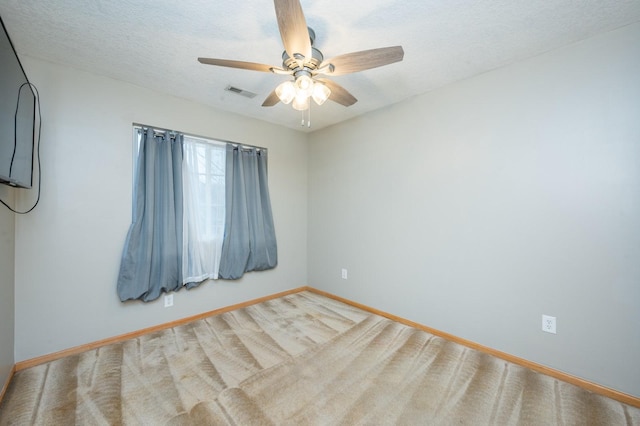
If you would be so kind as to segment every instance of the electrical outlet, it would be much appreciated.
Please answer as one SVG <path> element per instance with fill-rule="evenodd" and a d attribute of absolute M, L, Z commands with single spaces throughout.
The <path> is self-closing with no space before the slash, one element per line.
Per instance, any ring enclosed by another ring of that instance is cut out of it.
<path fill-rule="evenodd" d="M 347 280 L 348 278 L 348 273 L 347 269 L 343 268 L 341 271 L 341 275 L 342 279 Z"/>
<path fill-rule="evenodd" d="M 173 298 L 173 294 L 169 294 L 164 296 L 164 306 L 165 308 L 173 306 L 174 301 Z"/>
<path fill-rule="evenodd" d="M 542 331 L 554 334 L 556 334 L 556 317 L 545 315 L 543 313 L 542 318 Z"/>

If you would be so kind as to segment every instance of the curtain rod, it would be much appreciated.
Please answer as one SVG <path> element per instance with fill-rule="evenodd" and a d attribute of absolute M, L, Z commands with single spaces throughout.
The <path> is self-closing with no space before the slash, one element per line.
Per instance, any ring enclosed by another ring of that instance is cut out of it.
<path fill-rule="evenodd" d="M 180 133 L 186 136 L 194 138 L 202 139 L 208 141 L 212 141 L 231 144 L 231 145 L 242 148 L 253 148 L 257 150 L 261 150 L 268 151 L 268 149 L 263 147 L 231 141 L 219 139 L 198 135 L 188 133 L 159 127 L 155 126 L 146 125 L 134 122 L 132 127 L 144 130 L 149 128 L 155 132 L 166 133 Z"/>

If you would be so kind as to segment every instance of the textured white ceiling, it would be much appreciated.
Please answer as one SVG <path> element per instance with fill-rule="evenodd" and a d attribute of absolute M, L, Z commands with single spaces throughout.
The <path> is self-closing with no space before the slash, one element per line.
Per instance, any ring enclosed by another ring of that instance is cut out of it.
<path fill-rule="evenodd" d="M 261 107 L 263 100 L 286 76 L 209 66 L 198 63 L 196 57 L 211 57 L 281 65 L 282 46 L 272 0 L 0 0 L 0 13 L 19 53 L 122 80 L 229 111 L 300 130 L 300 113 L 283 103 L 269 108 Z M 349 52 L 402 44 L 405 51 L 404 61 L 384 67 L 332 78 L 360 100 L 349 108 L 331 102 L 312 108 L 312 131 L 397 102 L 431 90 L 640 20 L 640 0 L 370 0 L 361 2 L 337 0 L 300 0 L 308 23 L 316 32 L 316 46 L 328 58 Z M 252 100 L 223 90 L 228 84 L 259 94 Z"/>

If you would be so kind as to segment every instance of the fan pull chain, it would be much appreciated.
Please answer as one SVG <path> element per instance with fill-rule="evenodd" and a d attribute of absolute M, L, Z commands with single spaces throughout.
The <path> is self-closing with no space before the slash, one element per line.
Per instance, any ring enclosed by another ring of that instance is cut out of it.
<path fill-rule="evenodd" d="M 309 106 L 306 110 L 302 110 L 301 113 L 301 126 L 303 127 L 305 126 L 305 122 L 306 120 L 307 127 L 310 128 L 311 126 L 310 118 L 311 114 L 311 106 L 309 102 Z M 305 121 L 305 112 L 308 111 L 307 116 Z"/>

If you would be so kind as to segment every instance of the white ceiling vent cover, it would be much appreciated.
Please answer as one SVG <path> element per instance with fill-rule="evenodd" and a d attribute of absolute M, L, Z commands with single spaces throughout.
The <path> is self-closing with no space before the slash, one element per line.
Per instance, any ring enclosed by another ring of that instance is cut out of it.
<path fill-rule="evenodd" d="M 227 91 L 249 98 L 253 98 L 258 94 L 242 89 L 229 85 L 224 89 Z"/>

